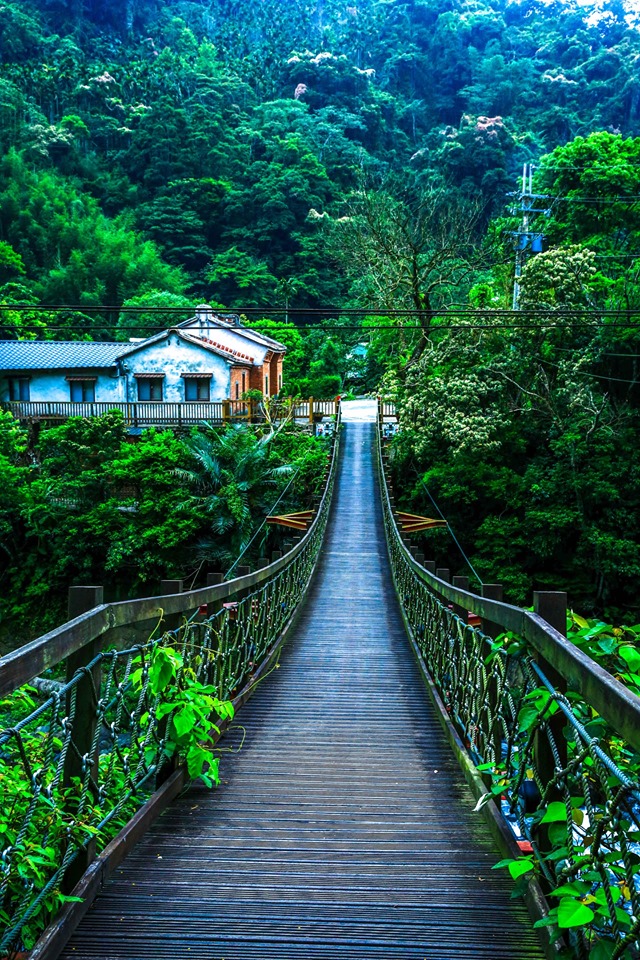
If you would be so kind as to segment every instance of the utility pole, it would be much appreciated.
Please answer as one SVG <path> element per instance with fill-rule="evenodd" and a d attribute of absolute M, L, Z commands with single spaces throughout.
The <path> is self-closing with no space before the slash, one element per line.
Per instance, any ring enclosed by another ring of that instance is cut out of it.
<path fill-rule="evenodd" d="M 515 264 L 512 309 L 516 312 L 519 308 L 520 286 L 520 278 L 529 253 L 534 254 L 542 251 L 544 235 L 540 233 L 531 232 L 530 219 L 532 215 L 540 213 L 547 215 L 551 212 L 547 209 L 541 209 L 533 206 L 536 200 L 548 200 L 547 195 L 534 194 L 532 184 L 534 165 L 525 163 L 523 167 L 521 189 L 519 196 L 519 203 L 514 212 L 520 212 L 522 218 L 519 230 L 510 233 L 515 239 Z"/>
<path fill-rule="evenodd" d="M 523 164 L 522 183 L 520 198 L 520 208 L 522 216 L 521 230 L 516 234 L 515 265 L 513 293 L 512 307 L 514 311 L 519 309 L 520 281 L 524 259 L 524 252 L 528 239 L 529 214 L 531 203 L 532 164 Z"/>

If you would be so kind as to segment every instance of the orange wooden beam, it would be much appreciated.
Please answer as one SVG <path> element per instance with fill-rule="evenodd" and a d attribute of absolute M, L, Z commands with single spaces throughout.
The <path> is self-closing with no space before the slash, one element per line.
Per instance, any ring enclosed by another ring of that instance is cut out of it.
<path fill-rule="evenodd" d="M 312 520 L 314 515 L 313 511 L 301 511 L 287 515 L 268 516 L 266 522 L 273 525 L 279 525 L 299 530 L 305 530 Z"/>
<path fill-rule="evenodd" d="M 397 517 L 403 531 L 406 532 L 416 532 L 429 529 L 447 527 L 446 521 L 425 517 L 404 512 L 398 512 Z"/>

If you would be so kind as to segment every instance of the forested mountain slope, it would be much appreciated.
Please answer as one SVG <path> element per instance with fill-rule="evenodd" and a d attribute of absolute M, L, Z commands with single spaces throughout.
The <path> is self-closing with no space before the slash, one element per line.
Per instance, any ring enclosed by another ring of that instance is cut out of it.
<path fill-rule="evenodd" d="M 390 170 L 481 199 L 486 211 L 499 212 L 520 166 L 573 137 L 601 130 L 640 133 L 640 85 L 635 68 L 640 39 L 620 1 L 604 3 L 597 18 L 577 3 L 363 0 L 359 3 L 287 0 L 189 2 L 144 0 L 3 0 L 0 19 L 0 241 L 0 296 L 53 303 L 119 303 L 154 290 L 208 297 L 227 306 L 285 302 L 293 278 L 297 306 L 339 301 L 348 292 L 325 248 L 322 214 L 338 215 L 363 176 L 383 179 Z"/>

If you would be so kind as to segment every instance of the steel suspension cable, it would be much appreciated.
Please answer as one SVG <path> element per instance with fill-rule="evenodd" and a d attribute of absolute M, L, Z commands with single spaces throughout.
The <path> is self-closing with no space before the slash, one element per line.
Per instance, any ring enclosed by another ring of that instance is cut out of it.
<path fill-rule="evenodd" d="M 447 529 L 459 550 L 465 561 L 471 570 L 474 576 L 480 585 L 483 586 L 484 582 L 475 569 L 456 536 L 449 522 L 440 509 L 423 480 L 421 482 L 432 504 L 438 513 L 441 519 L 445 522 Z"/>
<path fill-rule="evenodd" d="M 265 518 L 246 545 L 240 553 L 232 565 L 226 572 L 224 576 L 225 580 L 235 568 L 258 536 L 267 523 L 268 517 Z M 306 461 L 310 456 L 313 451 L 309 450 L 303 458 L 298 468 L 285 487 L 276 501 L 271 508 L 268 516 L 273 515 L 273 513 L 300 472 Z"/>

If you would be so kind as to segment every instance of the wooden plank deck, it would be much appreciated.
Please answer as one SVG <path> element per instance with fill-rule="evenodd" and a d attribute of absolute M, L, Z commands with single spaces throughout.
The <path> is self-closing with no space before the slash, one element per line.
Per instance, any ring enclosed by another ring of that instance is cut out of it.
<path fill-rule="evenodd" d="M 487 837 L 482 820 L 428 702 L 408 646 L 390 578 L 373 469 L 373 426 L 354 422 L 346 427 L 335 508 L 319 570 L 295 635 L 283 652 L 281 664 L 238 717 L 247 735 L 238 754 L 222 754 L 222 787 L 214 792 L 194 787 L 165 813 L 108 884 L 64 952 L 64 960 L 158 960 L 164 958 L 211 960 L 348 960 L 529 960 L 543 955 L 521 902 L 508 899 L 512 888 L 504 873 L 490 870 L 500 856 Z M 240 742 L 238 729 L 227 744 Z"/>

